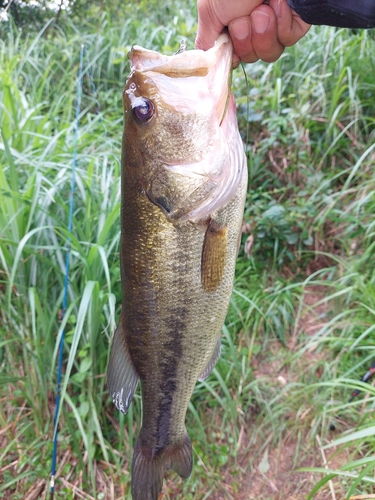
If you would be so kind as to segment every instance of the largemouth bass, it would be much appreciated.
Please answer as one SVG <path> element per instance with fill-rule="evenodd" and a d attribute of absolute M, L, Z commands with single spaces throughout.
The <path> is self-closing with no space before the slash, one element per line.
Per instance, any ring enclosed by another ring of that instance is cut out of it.
<path fill-rule="evenodd" d="M 134 45 L 129 55 L 132 68 L 123 93 L 125 119 L 122 158 L 121 249 L 122 311 L 112 345 L 108 370 L 109 393 L 118 409 L 126 413 L 140 379 L 143 405 L 143 422 L 134 452 L 132 468 L 132 495 L 134 500 L 156 500 L 161 491 L 165 470 L 172 469 L 185 479 L 192 471 L 192 446 L 185 427 L 186 412 L 196 381 L 207 377 L 220 357 L 220 336 L 232 291 L 247 182 L 246 160 L 237 124 L 235 103 L 230 88 L 233 49 L 229 37 L 222 33 L 213 48 L 205 52 L 199 50 L 185 51 L 169 57 Z"/>

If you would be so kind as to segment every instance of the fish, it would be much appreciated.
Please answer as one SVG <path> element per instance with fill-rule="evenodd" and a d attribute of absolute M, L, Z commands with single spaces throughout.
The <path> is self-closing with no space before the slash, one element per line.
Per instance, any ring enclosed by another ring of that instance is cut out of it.
<path fill-rule="evenodd" d="M 111 398 L 119 411 L 127 412 L 137 386 L 140 381 L 142 400 L 142 425 L 134 449 L 132 464 L 132 500 L 157 500 L 162 489 L 165 472 L 171 469 L 184 479 L 192 473 L 192 445 L 185 426 L 186 412 L 197 380 L 204 380 L 211 372 L 220 356 L 222 327 L 225 319 L 233 287 L 236 259 L 238 254 L 248 177 L 246 159 L 236 117 L 236 107 L 231 88 L 233 47 L 228 34 L 222 33 L 212 48 L 206 51 L 182 49 L 170 56 L 134 45 L 129 53 L 130 71 L 123 94 L 124 126 L 122 149 L 122 188 L 120 261 L 122 288 L 122 308 L 112 344 L 107 373 L 107 384 Z"/>

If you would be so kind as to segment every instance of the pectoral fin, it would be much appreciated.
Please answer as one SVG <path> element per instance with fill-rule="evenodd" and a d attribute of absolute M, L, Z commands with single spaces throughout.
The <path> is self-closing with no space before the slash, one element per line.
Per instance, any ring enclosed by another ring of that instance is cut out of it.
<path fill-rule="evenodd" d="M 125 336 L 120 322 L 116 330 L 113 341 L 111 351 L 107 372 L 107 384 L 111 398 L 116 407 L 124 413 L 126 413 L 128 409 L 137 386 L 139 378 L 135 370 L 128 351 L 125 341 Z"/>
<path fill-rule="evenodd" d="M 221 338 L 219 338 L 219 339 L 216 346 L 211 358 L 210 359 L 207 365 L 202 373 L 197 380 L 202 381 L 207 378 L 215 366 L 217 362 L 220 357 L 221 349 Z"/>
<path fill-rule="evenodd" d="M 217 290 L 223 278 L 227 255 L 227 226 L 221 226 L 213 220 L 211 220 L 206 231 L 205 236 L 202 253 L 201 268 L 201 282 L 205 291 L 211 293 Z"/>

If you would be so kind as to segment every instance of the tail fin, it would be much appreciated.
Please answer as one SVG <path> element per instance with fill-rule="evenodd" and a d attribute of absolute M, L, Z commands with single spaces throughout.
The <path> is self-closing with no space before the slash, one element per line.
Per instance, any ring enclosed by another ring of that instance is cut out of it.
<path fill-rule="evenodd" d="M 140 437 L 137 441 L 134 452 L 132 468 L 132 496 L 133 500 L 157 500 L 162 490 L 164 473 L 167 469 L 172 469 L 179 474 L 182 478 L 186 478 L 190 476 L 192 468 L 192 446 L 188 434 L 179 444 L 169 446 L 161 451 L 155 453 L 154 451 L 142 443 Z"/>

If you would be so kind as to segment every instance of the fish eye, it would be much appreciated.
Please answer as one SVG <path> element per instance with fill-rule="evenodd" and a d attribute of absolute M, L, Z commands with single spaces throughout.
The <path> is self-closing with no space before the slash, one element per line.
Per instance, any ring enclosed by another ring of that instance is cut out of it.
<path fill-rule="evenodd" d="M 151 119 L 154 114 L 154 106 L 152 102 L 148 99 L 142 97 L 137 99 L 132 108 L 133 115 L 138 122 L 142 123 L 146 123 Z"/>

